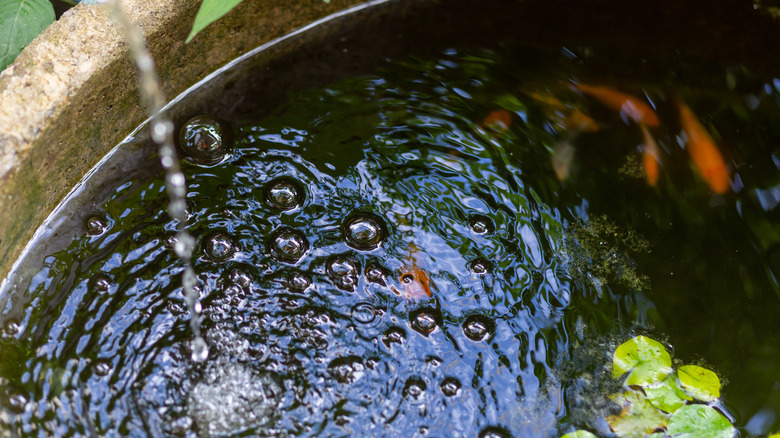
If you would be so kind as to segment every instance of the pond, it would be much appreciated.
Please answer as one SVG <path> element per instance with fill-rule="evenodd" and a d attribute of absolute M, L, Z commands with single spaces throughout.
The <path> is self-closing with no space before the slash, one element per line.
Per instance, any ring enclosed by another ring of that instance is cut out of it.
<path fill-rule="evenodd" d="M 4 432 L 20 436 L 124 435 L 143 436 L 559 436 L 576 429 L 615 437 L 605 418 L 621 411 L 609 398 L 622 384 L 612 376 L 612 355 L 620 344 L 640 334 L 662 342 L 679 366 L 692 363 L 714 371 L 724 384 L 719 399 L 711 403 L 745 437 L 780 431 L 780 262 L 777 208 L 780 198 L 780 81 L 776 67 L 747 53 L 738 38 L 714 54 L 689 41 L 661 40 L 646 52 L 572 28 L 543 43 L 509 30 L 519 10 L 499 19 L 504 2 L 490 2 L 469 32 L 447 31 L 414 54 L 394 53 L 389 59 L 349 46 L 361 63 L 322 68 L 287 57 L 242 77 L 214 82 L 172 107 L 185 153 L 207 132 L 220 146 L 213 155 L 185 158 L 190 232 L 198 239 L 194 259 L 209 357 L 204 363 L 191 361 L 189 317 L 181 289 L 182 265 L 173 252 L 175 224 L 167 215 L 164 179 L 152 154 L 129 167 L 139 169 L 108 177 L 103 199 L 92 198 L 61 213 L 78 223 L 64 248 L 46 253 L 5 295 L 0 343 Z M 335 35 L 311 37 L 308 62 L 342 51 Z M 140 156 L 153 149 L 142 133 L 122 147 Z M 416 23 L 439 19 L 432 9 Z M 501 22 L 500 31 L 485 32 L 492 22 Z M 715 146 L 702 153 L 697 140 Z M 342 38 L 356 41 L 359 29 Z"/>

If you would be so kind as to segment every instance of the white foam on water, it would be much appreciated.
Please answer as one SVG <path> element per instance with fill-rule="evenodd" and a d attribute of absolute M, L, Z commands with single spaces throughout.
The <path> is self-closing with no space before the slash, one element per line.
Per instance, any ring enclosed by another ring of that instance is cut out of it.
<path fill-rule="evenodd" d="M 270 425 L 273 421 L 283 393 L 283 389 L 270 374 L 258 372 L 244 365 L 222 359 L 211 364 L 207 369 L 202 380 L 195 385 L 190 393 L 188 401 L 188 412 L 195 424 L 200 437 L 209 437 L 231 435 Z"/>

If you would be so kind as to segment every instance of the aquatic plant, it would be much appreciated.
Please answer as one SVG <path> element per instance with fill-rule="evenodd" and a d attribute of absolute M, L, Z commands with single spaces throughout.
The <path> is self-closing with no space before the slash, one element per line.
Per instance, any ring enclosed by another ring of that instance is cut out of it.
<path fill-rule="evenodd" d="M 656 438 L 670 437 L 729 438 L 735 436 L 736 430 L 730 420 L 717 409 L 721 383 L 717 375 L 710 370 L 696 365 L 684 365 L 673 369 L 671 356 L 662 344 L 642 335 L 630 339 L 617 347 L 613 355 L 613 378 L 618 379 L 623 378 L 623 390 L 608 397 L 621 408 L 619 413 L 605 418 L 611 429 L 619 437 L 641 437 L 648 436 Z M 581 430 L 566 434 L 562 438 L 579 438 L 596 437 L 591 432 Z"/>

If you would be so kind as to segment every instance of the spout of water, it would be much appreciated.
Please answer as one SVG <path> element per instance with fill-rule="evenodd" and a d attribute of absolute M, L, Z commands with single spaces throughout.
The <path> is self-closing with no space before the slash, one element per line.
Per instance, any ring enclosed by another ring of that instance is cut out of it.
<path fill-rule="evenodd" d="M 137 65 L 140 95 L 150 115 L 151 138 L 158 146 L 158 154 L 165 172 L 166 190 L 169 198 L 168 215 L 177 222 L 176 253 L 185 268 L 182 280 L 182 286 L 191 317 L 190 322 L 193 337 L 191 345 L 191 357 L 193 361 L 200 362 L 205 361 L 208 356 L 208 347 L 201 334 L 200 323 L 200 306 L 198 294 L 195 288 L 196 278 L 191 261 L 194 245 L 194 238 L 187 232 L 186 192 L 186 180 L 182 172 L 174 144 L 174 126 L 171 120 L 161 111 L 166 101 L 161 89 L 153 60 L 146 47 L 142 34 L 123 9 L 120 0 L 108 0 L 106 4 L 128 43 L 130 55 Z"/>

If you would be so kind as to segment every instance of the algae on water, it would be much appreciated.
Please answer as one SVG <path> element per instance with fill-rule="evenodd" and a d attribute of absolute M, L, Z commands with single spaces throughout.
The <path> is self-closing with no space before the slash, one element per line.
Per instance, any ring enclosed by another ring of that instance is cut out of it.
<path fill-rule="evenodd" d="M 575 222 L 561 235 L 557 253 L 558 258 L 570 272 L 572 277 L 579 280 L 588 280 L 603 284 L 617 283 L 634 290 L 643 290 L 649 287 L 649 277 L 637 272 L 635 265 L 629 254 L 636 253 L 649 253 L 650 243 L 633 230 L 619 227 L 605 216 L 596 216 L 582 223 Z"/>

